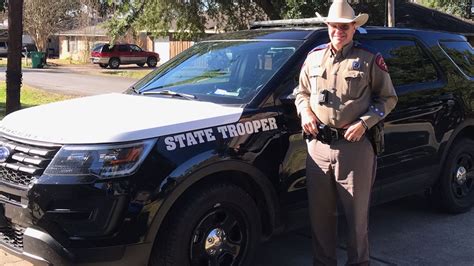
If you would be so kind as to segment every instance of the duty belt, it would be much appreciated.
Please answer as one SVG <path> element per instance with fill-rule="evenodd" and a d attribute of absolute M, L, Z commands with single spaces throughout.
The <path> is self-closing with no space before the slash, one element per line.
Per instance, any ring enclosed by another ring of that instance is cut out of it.
<path fill-rule="evenodd" d="M 346 131 L 346 129 L 335 128 L 328 126 L 324 124 L 318 124 L 318 133 L 316 137 L 316 139 L 326 144 L 331 144 L 338 140 L 343 139 L 344 139 L 344 135 Z M 303 133 L 303 137 L 310 140 L 314 138 L 312 137 L 314 136 Z"/>

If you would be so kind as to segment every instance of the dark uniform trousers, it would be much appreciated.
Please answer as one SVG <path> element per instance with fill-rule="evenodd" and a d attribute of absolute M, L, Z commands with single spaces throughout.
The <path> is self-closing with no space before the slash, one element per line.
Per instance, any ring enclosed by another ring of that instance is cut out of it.
<path fill-rule="evenodd" d="M 314 139 L 308 142 L 308 152 L 306 173 L 307 179 L 307 188 L 309 200 L 309 210 L 312 227 L 313 252 L 314 256 L 314 265 L 337 265 L 336 251 L 337 243 L 337 197 L 342 205 L 348 225 L 348 237 L 347 241 L 348 253 L 347 265 L 369 265 L 368 220 L 368 212 L 371 189 L 375 178 L 376 158 L 371 144 L 367 137 L 363 137 L 359 142 L 349 142 L 343 139 L 335 141 L 332 145 L 324 144 Z"/>

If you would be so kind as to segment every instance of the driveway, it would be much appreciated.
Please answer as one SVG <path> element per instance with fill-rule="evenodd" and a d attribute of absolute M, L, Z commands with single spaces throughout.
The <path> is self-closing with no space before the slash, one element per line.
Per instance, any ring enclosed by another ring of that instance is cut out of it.
<path fill-rule="evenodd" d="M 121 93 L 137 81 L 136 79 L 125 78 L 121 77 L 112 77 L 100 75 L 93 75 L 89 73 L 92 71 L 101 71 L 101 69 L 95 66 L 81 66 L 77 67 L 60 67 L 40 69 L 23 69 L 23 83 L 33 87 L 49 91 L 69 95 L 84 96 L 116 92 Z M 6 68 L 2 67 L 0 70 L 0 80 L 6 80 L 5 74 Z M 134 68 L 139 72 L 141 68 Z"/>
<path fill-rule="evenodd" d="M 434 208 L 425 196 L 417 195 L 371 208 L 370 227 L 371 265 L 421 265 L 442 266 L 449 265 L 474 266 L 474 210 L 463 214 L 454 215 L 443 213 Z M 309 226 L 295 231 L 275 237 L 263 245 L 256 261 L 256 266 L 311 266 L 311 239 Z M 345 245 L 346 229 L 343 219 L 339 219 L 339 227 L 340 245 L 337 252 L 338 258 L 338 265 L 343 265 L 346 261 Z M 310 219 L 306 217 L 302 219 Z"/>
<path fill-rule="evenodd" d="M 442 266 L 449 265 L 474 266 L 474 211 L 456 215 L 442 213 L 433 208 L 424 196 L 414 196 L 376 207 L 371 210 L 370 229 L 371 257 L 371 265 L 377 266 L 386 265 L 425 265 Z M 256 260 L 253 266 L 311 266 L 311 243 L 309 226 L 273 237 L 270 241 L 263 244 L 257 253 Z M 31 264 L 4 252 L 0 249 L 0 265 L 9 266 L 31 266 Z M 346 235 L 344 223 L 341 218 L 339 232 L 341 244 L 337 252 L 339 265 L 344 265 L 346 259 L 344 239 Z M 302 219 L 309 219 L 303 214 Z"/>

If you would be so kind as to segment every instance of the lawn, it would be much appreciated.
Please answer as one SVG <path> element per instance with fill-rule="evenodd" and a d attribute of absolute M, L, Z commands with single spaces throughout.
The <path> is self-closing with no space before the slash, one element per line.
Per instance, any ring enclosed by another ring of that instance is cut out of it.
<path fill-rule="evenodd" d="M 69 96 L 60 94 L 47 92 L 43 90 L 37 89 L 23 85 L 21 91 L 21 102 L 22 108 L 26 108 L 38 105 L 69 99 L 73 98 L 73 96 Z M 0 82 L 0 120 L 4 117 L 5 113 L 6 101 L 6 86 L 5 82 Z"/>
<path fill-rule="evenodd" d="M 31 68 L 31 58 L 28 58 L 25 62 L 25 58 L 22 58 L 22 68 Z M 0 67 L 7 67 L 7 58 L 5 57 L 0 57 Z"/>

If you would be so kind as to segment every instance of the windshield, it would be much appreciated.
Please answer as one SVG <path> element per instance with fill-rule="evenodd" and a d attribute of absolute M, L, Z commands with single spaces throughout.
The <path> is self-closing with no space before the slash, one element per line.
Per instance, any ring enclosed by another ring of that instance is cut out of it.
<path fill-rule="evenodd" d="M 295 51 L 301 45 L 301 41 L 223 41 L 201 42 L 188 49 L 137 83 L 134 88 L 140 93 L 164 90 L 180 93 L 194 95 L 197 100 L 226 104 L 243 104 L 248 103 Z M 148 95 L 157 95 L 151 93 Z"/>

